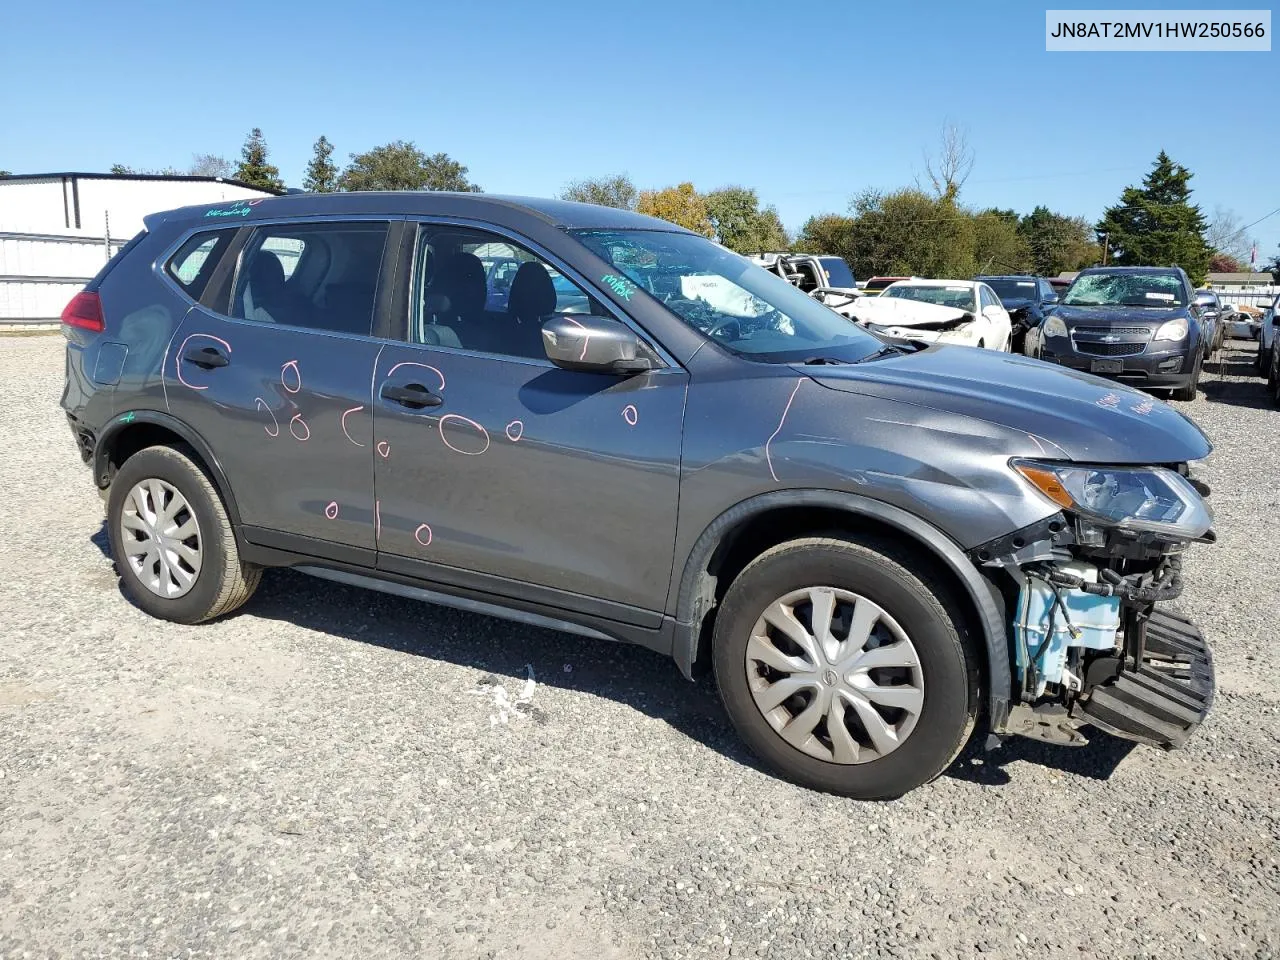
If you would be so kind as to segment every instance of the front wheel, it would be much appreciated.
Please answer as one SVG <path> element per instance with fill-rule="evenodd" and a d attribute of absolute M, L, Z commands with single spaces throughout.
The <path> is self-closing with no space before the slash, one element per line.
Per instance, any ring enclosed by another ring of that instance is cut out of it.
<path fill-rule="evenodd" d="M 974 669 L 961 635 L 960 619 L 949 601 L 932 591 L 904 565 L 912 562 L 891 545 L 814 537 L 787 542 L 769 550 L 752 562 L 731 584 L 715 624 L 713 657 L 716 679 L 727 713 L 746 744 L 774 771 L 800 785 L 862 799 L 894 798 L 934 778 L 954 759 L 972 731 L 978 700 Z"/>
<path fill-rule="evenodd" d="M 113 478 L 107 504 L 107 524 L 112 552 L 125 592 L 139 607 L 154 617 L 192 625 L 225 614 L 245 603 L 260 582 L 261 568 L 241 560 L 228 513 L 216 488 L 187 449 L 164 446 L 147 447 L 127 459 Z"/>

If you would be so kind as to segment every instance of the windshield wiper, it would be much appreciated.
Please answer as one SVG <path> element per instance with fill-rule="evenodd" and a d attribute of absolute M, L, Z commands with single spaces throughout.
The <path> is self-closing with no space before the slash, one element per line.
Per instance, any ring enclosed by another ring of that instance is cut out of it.
<path fill-rule="evenodd" d="M 909 350 L 904 346 L 889 344 L 883 346 L 874 352 L 859 359 L 856 363 L 861 363 L 876 360 L 891 355 L 911 352 L 915 352 L 924 347 L 917 347 L 913 341 L 911 345 L 913 349 Z"/>
<path fill-rule="evenodd" d="M 840 365 L 849 363 L 850 361 L 835 358 L 820 356 L 816 356 L 805 359 L 803 362 L 804 365 Z"/>

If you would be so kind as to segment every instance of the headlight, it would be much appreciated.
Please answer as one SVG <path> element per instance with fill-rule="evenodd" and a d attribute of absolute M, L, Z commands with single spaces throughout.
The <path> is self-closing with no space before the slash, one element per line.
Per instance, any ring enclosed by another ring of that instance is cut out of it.
<path fill-rule="evenodd" d="M 1153 338 L 1156 341 L 1181 341 L 1187 337 L 1189 330 L 1188 321 L 1184 318 L 1178 318 L 1164 323 L 1158 328 Z"/>
<path fill-rule="evenodd" d="M 1202 497 L 1186 479 L 1172 470 L 1156 467 L 1130 468 L 1080 465 L 1019 460 L 1013 463 L 1014 468 L 1043 494 L 1060 507 L 1107 525 L 1133 530 L 1155 531 L 1174 538 L 1192 540 L 1202 537 L 1212 525 L 1212 513 Z"/>
<path fill-rule="evenodd" d="M 1043 324 L 1043 334 L 1048 337 L 1064 337 L 1068 336 L 1068 330 L 1064 321 L 1059 317 L 1055 315 L 1051 315 Z"/>

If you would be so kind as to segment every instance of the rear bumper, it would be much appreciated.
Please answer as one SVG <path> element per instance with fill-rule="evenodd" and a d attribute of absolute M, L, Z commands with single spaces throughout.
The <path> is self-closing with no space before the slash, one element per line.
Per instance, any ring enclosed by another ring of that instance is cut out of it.
<path fill-rule="evenodd" d="M 1215 682 L 1212 652 L 1200 631 L 1188 620 L 1162 611 L 1157 608 L 1147 622 L 1144 657 L 1136 670 L 1125 668 L 1111 681 L 1093 688 L 1088 698 L 1077 703 L 1074 712 L 1078 718 L 1109 734 L 1140 743 L 1171 749 L 1180 748 L 1207 716 L 1214 700 Z"/>

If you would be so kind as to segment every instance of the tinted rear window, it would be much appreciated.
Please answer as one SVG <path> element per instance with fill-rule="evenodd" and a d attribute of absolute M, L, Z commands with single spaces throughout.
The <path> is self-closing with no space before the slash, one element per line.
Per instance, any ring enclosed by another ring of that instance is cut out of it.
<path fill-rule="evenodd" d="M 198 233 L 189 238 L 168 261 L 165 268 L 170 277 L 194 300 L 200 299 L 213 273 L 236 233 L 236 229 L 229 229 Z"/>

